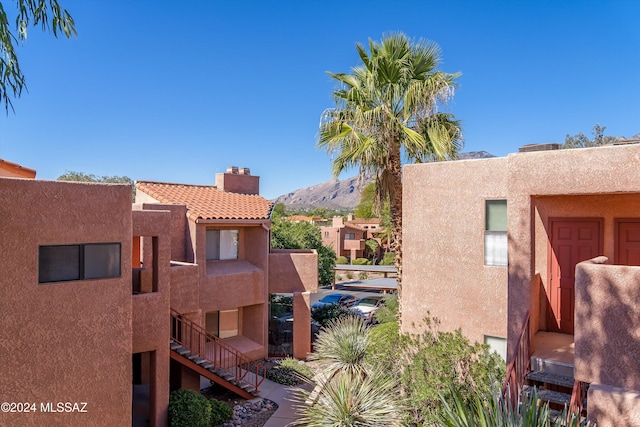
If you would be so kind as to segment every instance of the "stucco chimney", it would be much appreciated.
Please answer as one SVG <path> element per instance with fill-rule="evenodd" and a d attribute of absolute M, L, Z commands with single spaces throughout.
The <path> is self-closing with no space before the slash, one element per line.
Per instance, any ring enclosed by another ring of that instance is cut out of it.
<path fill-rule="evenodd" d="M 334 216 L 332 220 L 332 224 L 333 228 L 340 228 L 344 226 L 343 217 L 341 216 Z"/>
<path fill-rule="evenodd" d="M 239 168 L 236 166 L 229 166 L 225 173 L 216 173 L 216 187 L 220 190 L 227 192 L 246 194 L 259 194 L 259 177 L 250 175 L 250 168 Z"/>

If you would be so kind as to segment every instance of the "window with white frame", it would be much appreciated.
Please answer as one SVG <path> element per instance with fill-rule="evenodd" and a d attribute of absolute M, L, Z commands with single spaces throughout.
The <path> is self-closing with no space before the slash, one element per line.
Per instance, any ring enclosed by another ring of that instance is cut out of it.
<path fill-rule="evenodd" d="M 484 244 L 484 264 L 488 266 L 507 266 L 508 261 L 507 250 L 508 243 L 507 238 L 507 200 L 485 200 L 485 221 Z"/>
<path fill-rule="evenodd" d="M 345 233 L 345 240 L 355 240 L 355 233 Z"/>
<path fill-rule="evenodd" d="M 97 243 L 95 244 L 51 245 L 39 246 L 38 257 L 39 274 L 38 283 L 45 283 L 121 277 L 121 243 Z"/>
<path fill-rule="evenodd" d="M 238 258 L 238 240 L 239 230 L 220 230 L 208 229 L 206 232 L 206 260 L 229 260 Z"/>

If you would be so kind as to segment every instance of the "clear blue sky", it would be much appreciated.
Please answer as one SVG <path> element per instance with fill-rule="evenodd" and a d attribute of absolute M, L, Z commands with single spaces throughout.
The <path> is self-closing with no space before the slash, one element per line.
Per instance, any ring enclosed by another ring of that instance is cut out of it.
<path fill-rule="evenodd" d="M 640 1 L 436 1 L 226 1 L 60 0 L 76 20 L 78 37 L 70 40 L 54 38 L 33 28 L 18 54 L 30 91 L 14 102 L 15 114 L 0 112 L 0 157 L 37 170 L 39 179 L 55 179 L 67 170 L 104 175 L 125 175 L 135 179 L 205 184 L 214 183 L 214 175 L 231 165 L 251 168 L 252 174 L 261 175 L 261 193 L 268 198 L 331 179 L 330 157 L 314 145 L 321 112 L 332 105 L 331 91 L 335 86 L 324 71 L 347 72 L 359 62 L 354 45 L 396 30 L 438 42 L 443 52 L 442 71 L 463 73 L 450 111 L 462 120 L 466 151 L 486 150 L 501 157 L 528 143 L 563 142 L 566 133 L 589 132 L 596 122 L 607 127 L 606 134 L 630 136 L 640 132 Z M 2 2 L 9 11 L 13 6 L 9 0 Z"/>

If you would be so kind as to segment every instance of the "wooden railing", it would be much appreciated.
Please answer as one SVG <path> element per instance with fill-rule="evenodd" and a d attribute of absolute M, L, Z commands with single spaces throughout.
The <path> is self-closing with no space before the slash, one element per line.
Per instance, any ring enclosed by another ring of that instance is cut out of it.
<path fill-rule="evenodd" d="M 171 336 L 173 340 L 179 343 L 186 349 L 213 364 L 215 368 L 224 370 L 233 376 L 237 382 L 241 380 L 254 387 L 256 391 L 266 376 L 266 368 L 260 363 L 250 359 L 242 353 L 219 338 L 207 332 L 204 328 L 185 318 L 176 311 L 171 308 Z"/>
<path fill-rule="evenodd" d="M 502 396 L 503 400 L 515 406 L 521 394 L 526 376 L 531 367 L 530 340 L 530 312 L 527 311 L 523 325 L 516 343 L 514 352 L 510 361 L 507 366 L 506 377 L 502 389 Z"/>

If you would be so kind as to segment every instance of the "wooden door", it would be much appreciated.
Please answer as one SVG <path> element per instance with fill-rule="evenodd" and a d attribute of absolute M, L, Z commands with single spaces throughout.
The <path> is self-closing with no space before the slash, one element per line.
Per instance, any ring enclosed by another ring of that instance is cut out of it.
<path fill-rule="evenodd" d="M 621 219 L 616 221 L 616 243 L 615 264 L 622 265 L 627 265 L 640 266 L 640 219 Z"/>
<path fill-rule="evenodd" d="M 547 314 L 547 330 L 561 333 L 574 334 L 574 314 L 575 298 L 574 294 L 575 278 L 575 267 L 577 263 L 593 258 L 599 255 L 601 251 L 601 235 L 603 224 L 601 219 L 578 219 L 565 218 L 551 220 L 550 257 L 547 296 L 549 303 Z"/>

